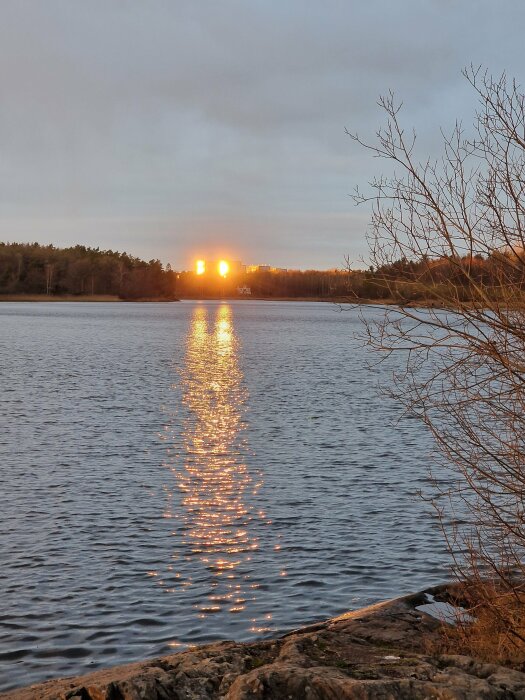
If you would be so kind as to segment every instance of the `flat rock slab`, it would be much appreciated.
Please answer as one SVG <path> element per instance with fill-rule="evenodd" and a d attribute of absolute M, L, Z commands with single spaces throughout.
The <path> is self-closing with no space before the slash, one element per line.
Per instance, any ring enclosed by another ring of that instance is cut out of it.
<path fill-rule="evenodd" d="M 475 661 L 469 657 L 449 655 L 431 655 L 432 644 L 438 637 L 441 622 L 417 607 L 426 603 L 428 594 L 446 598 L 447 587 L 436 587 L 422 593 L 392 600 L 297 630 L 277 639 L 248 643 L 222 642 L 167 656 L 95 672 L 81 677 L 55 680 L 1 694 L 0 700 L 213 700 L 221 698 L 232 700 L 288 699 L 295 700 L 385 700 L 398 699 L 489 700 L 494 699 L 525 700 L 525 674 L 499 666 Z"/>

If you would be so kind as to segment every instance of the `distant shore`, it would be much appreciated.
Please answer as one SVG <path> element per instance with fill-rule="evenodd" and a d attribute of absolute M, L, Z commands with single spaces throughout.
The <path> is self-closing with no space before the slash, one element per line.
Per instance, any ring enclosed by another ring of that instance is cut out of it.
<path fill-rule="evenodd" d="M 298 297 L 276 296 L 259 296 L 253 295 L 251 296 L 238 296 L 196 297 L 191 297 L 187 296 L 181 297 L 181 301 L 222 301 L 226 302 L 233 301 L 241 301 L 245 302 L 254 301 L 277 302 L 307 302 L 360 305 L 395 305 L 400 303 L 393 299 L 375 300 L 363 298 L 339 297 L 328 297 L 308 296 Z M 431 301 L 425 303 L 421 303 L 422 306 L 427 305 L 432 305 Z"/>
<path fill-rule="evenodd" d="M 114 302 L 138 302 L 142 303 L 151 302 L 194 301 L 252 301 L 307 302 L 349 303 L 358 304 L 381 303 L 395 303 L 393 302 L 376 302 L 364 299 L 354 300 L 347 298 L 315 297 L 265 297 L 261 296 L 231 297 L 222 296 L 201 298 L 197 297 L 185 297 L 181 299 L 151 298 L 123 299 L 115 295 L 56 295 L 34 294 L 0 294 L 0 302 Z"/>
<path fill-rule="evenodd" d="M 35 294 L 0 294 L 0 302 L 45 302 L 120 303 L 167 303 L 183 301 L 220 301 L 224 302 L 237 301 L 247 302 L 252 301 L 281 302 L 309 302 L 358 305 L 364 305 L 422 307 L 440 307 L 439 303 L 434 300 L 420 300 L 403 303 L 392 298 L 380 299 L 355 298 L 347 297 L 297 297 L 275 296 L 255 296 L 232 297 L 222 296 L 201 298 L 201 297 L 164 298 L 160 297 L 148 297 L 132 299 L 123 299 L 115 295 L 57 295 Z"/>
<path fill-rule="evenodd" d="M 9 294 L 7 295 L 0 295 L 0 302 L 92 302 L 103 302 L 107 303 L 120 302 L 124 303 L 137 302 L 143 303 L 152 302 L 163 302 L 167 303 L 177 301 L 180 299 L 154 298 L 123 299 L 115 295 L 56 295 L 34 294 Z"/>
<path fill-rule="evenodd" d="M 296 297 L 274 296 L 254 296 L 236 297 L 208 297 L 204 298 L 196 297 L 182 297 L 180 301 L 254 301 L 277 302 L 312 302 L 321 303 L 342 304 L 358 306 L 363 305 L 390 306 L 423 307 L 436 308 L 440 306 L 436 300 L 421 300 L 402 303 L 402 302 L 393 298 L 377 299 L 345 297 Z"/>

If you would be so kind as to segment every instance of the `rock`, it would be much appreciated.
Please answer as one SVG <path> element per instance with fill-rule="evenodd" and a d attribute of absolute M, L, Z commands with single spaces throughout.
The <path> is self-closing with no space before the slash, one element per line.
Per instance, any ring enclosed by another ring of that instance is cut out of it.
<path fill-rule="evenodd" d="M 425 594 L 445 595 L 446 587 L 436 587 L 420 594 L 398 598 L 291 632 L 278 639 L 248 643 L 222 642 L 168 656 L 92 673 L 81 677 L 55 680 L 1 694 L 0 700 L 187 700 L 259 700 L 280 699 L 303 700 L 385 700 L 403 699 L 468 700 L 525 700 L 525 674 L 520 672 L 457 655 L 429 655 L 428 650 L 438 637 L 441 623 L 417 607 L 426 601 Z"/>

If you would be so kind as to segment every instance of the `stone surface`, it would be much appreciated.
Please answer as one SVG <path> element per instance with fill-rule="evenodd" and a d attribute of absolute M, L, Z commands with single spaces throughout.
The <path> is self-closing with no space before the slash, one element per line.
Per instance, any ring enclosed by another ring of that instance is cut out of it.
<path fill-rule="evenodd" d="M 345 614 L 337 618 L 292 632 L 278 639 L 249 643 L 223 642 L 168 656 L 96 672 L 80 677 L 56 680 L 2 694 L 0 700 L 207 700 L 222 698 L 232 700 L 290 699 L 295 700 L 387 700 L 399 698 L 457 700 L 525 699 L 525 674 L 498 666 L 479 662 L 464 656 L 435 656 L 429 651 L 439 632 L 440 621 L 415 608 L 426 601 L 425 592 L 446 599 L 446 587 L 436 587 L 420 594 L 404 597 Z"/>

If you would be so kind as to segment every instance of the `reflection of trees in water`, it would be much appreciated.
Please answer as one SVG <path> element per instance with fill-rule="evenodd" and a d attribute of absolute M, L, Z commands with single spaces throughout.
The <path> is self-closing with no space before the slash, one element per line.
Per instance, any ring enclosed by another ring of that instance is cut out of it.
<path fill-rule="evenodd" d="M 242 435 L 244 407 L 247 397 L 239 362 L 239 343 L 234 333 L 230 306 L 218 306 L 213 319 L 208 317 L 209 311 L 204 305 L 195 308 L 187 341 L 184 366 L 181 372 L 182 402 L 186 410 L 182 425 L 182 435 L 176 436 L 176 426 L 168 427 L 175 433 L 167 438 L 181 443 L 178 452 L 168 465 L 175 477 L 181 502 L 174 508 L 173 500 L 177 494 L 170 492 L 166 516 L 179 520 L 176 563 L 172 567 L 173 574 L 161 582 L 172 591 L 197 583 L 209 588 L 206 602 L 199 606 L 202 613 L 220 611 L 225 605 L 232 613 L 244 610 L 248 592 L 252 597 L 255 584 L 250 584 L 251 554 L 259 545 L 248 527 L 255 514 L 246 496 L 256 494 L 261 483 L 254 483 L 248 471 L 245 459 L 246 448 Z M 179 586 L 167 583 L 173 578 Z"/>

